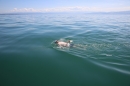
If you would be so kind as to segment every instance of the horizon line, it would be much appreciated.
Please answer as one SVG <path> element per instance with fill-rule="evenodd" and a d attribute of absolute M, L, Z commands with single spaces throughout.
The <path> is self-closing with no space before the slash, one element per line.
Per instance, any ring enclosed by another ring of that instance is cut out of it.
<path fill-rule="evenodd" d="M 37 12 L 43 13 L 56 12 L 119 12 L 126 11 L 130 11 L 130 7 L 126 7 L 114 8 L 110 8 L 112 7 L 108 8 L 94 7 L 85 7 L 79 6 L 75 6 L 73 7 L 64 7 L 50 8 L 43 8 L 39 9 L 31 8 L 13 8 L 12 10 L 6 11 L 1 12 L 3 11 L 0 12 L 1 13 L 30 13 L 28 12 L 36 13 L 34 12 L 38 13 Z"/>
<path fill-rule="evenodd" d="M 72 11 L 68 12 L 70 11 L 60 12 L 10 12 L 0 13 L 0 15 L 3 14 L 25 14 L 38 13 L 91 13 L 89 14 L 94 13 L 130 13 L 130 10 L 126 11 L 114 11 L 106 12 L 102 11 L 96 12 L 98 11 L 93 12 L 79 11 Z"/>

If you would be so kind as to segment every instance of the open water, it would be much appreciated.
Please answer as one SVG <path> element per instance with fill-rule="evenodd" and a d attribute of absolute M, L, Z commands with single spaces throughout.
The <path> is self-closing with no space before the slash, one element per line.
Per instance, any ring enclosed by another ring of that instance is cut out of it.
<path fill-rule="evenodd" d="M 65 13 L 67 14 L 59 13 L 45 13 L 41 14 L 12 14 L 0 15 L 0 86 L 130 86 L 130 14 L 98 14 L 76 13 Z M 56 40 L 73 40 L 73 44 L 77 47 L 67 48 L 59 48 L 55 47 L 53 43 Z"/>

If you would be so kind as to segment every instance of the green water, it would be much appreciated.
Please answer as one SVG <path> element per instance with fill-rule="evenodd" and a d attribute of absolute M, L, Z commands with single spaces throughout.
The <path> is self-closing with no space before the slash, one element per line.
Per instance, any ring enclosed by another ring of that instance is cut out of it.
<path fill-rule="evenodd" d="M 130 86 L 130 26 L 130 15 L 122 14 L 84 14 L 70 14 L 52 13 L 44 14 L 30 14 L 8 15 L 0 15 L 0 78 L 0 86 Z M 77 47 L 72 48 L 62 49 L 57 48 L 52 45 L 55 40 L 73 40 L 73 44 Z"/>

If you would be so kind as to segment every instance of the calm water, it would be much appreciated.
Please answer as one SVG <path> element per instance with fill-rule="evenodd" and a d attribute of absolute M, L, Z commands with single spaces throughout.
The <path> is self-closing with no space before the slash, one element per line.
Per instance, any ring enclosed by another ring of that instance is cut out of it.
<path fill-rule="evenodd" d="M 70 14 L 52 13 L 42 14 L 30 14 L 8 15 L 0 15 L 0 80 L 0 86 L 130 86 L 130 15 L 122 14 L 79 14 L 74 13 Z M 73 40 L 73 44 L 77 47 L 72 48 L 62 49 L 58 49 L 53 46 L 53 42 L 58 39 L 63 40 Z"/>

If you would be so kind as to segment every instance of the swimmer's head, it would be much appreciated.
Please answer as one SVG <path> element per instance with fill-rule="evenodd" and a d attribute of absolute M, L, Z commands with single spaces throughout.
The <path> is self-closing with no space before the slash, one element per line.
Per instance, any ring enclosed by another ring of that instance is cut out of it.
<path fill-rule="evenodd" d="M 68 40 L 68 43 L 70 43 L 70 40 Z"/>
<path fill-rule="evenodd" d="M 68 43 L 74 42 L 72 40 L 68 40 Z"/>

